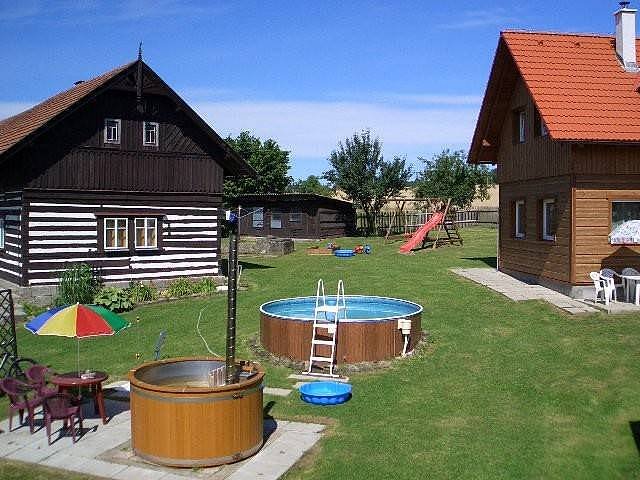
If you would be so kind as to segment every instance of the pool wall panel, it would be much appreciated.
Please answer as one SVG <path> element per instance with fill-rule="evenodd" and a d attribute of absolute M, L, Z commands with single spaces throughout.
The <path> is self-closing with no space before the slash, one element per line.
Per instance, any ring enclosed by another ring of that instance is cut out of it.
<path fill-rule="evenodd" d="M 356 363 L 360 362 L 386 360 L 399 356 L 402 352 L 404 339 L 401 333 L 397 328 L 397 318 L 379 321 L 339 322 L 338 330 L 336 359 L 336 363 Z M 261 313 L 261 342 L 264 348 L 275 355 L 298 361 L 308 361 L 310 353 L 313 320 L 303 320 L 285 319 Z M 421 337 L 421 313 L 406 317 L 412 319 L 412 327 L 408 351 L 413 350 Z M 321 347 L 315 351 L 320 355 L 329 355 L 330 351 L 329 347 Z"/>

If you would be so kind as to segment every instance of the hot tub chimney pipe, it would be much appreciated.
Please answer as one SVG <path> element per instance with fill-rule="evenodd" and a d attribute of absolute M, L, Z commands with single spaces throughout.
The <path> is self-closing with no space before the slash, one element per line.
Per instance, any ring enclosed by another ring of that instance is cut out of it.
<path fill-rule="evenodd" d="M 237 382 L 235 359 L 236 337 L 236 303 L 237 283 L 238 261 L 239 225 L 239 217 L 240 207 L 238 207 L 238 215 L 229 211 L 228 223 L 230 232 L 229 241 L 228 272 L 228 314 L 227 325 L 226 348 L 226 384 L 231 384 Z"/>

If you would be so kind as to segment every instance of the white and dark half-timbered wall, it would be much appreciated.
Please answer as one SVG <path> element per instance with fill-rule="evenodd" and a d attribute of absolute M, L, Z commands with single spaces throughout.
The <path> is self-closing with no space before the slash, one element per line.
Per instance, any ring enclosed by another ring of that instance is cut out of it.
<path fill-rule="evenodd" d="M 11 191 L 7 192 L 0 192 L 0 225 L 2 237 L 0 241 L 0 278 L 16 284 L 22 284 L 23 266 L 22 241 L 23 229 L 23 224 L 21 223 L 22 205 L 22 193 L 19 191 Z"/>
<path fill-rule="evenodd" d="M 124 282 L 132 280 L 151 280 L 162 281 L 183 277 L 218 276 L 220 200 L 219 196 L 191 194 L 118 194 L 113 192 L 66 194 L 29 192 L 25 196 L 23 217 L 28 226 L 25 253 L 25 285 L 38 285 L 57 284 L 61 273 L 73 264 L 86 263 L 93 266 L 99 278 L 105 282 Z M 127 232 L 126 247 L 114 249 L 105 248 L 105 220 L 114 219 L 127 219 Z M 135 244 L 135 218 L 156 219 L 157 239 L 156 248 L 138 248 Z"/>

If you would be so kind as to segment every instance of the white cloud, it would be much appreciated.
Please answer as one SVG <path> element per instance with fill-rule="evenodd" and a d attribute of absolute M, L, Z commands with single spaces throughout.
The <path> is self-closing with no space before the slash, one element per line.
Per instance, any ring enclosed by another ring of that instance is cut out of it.
<path fill-rule="evenodd" d="M 497 8 L 492 10 L 487 10 L 465 11 L 453 20 L 447 23 L 440 24 L 439 27 L 446 29 L 465 29 L 489 26 L 501 26 L 518 21 L 511 11 L 510 15 L 505 8 Z"/>
<path fill-rule="evenodd" d="M 283 147 L 292 151 L 294 157 L 326 158 L 340 141 L 358 131 L 367 128 L 384 141 L 386 155 L 414 152 L 436 145 L 449 146 L 467 145 L 470 141 L 477 115 L 477 108 L 406 108 L 382 104 L 358 102 L 283 101 L 204 101 L 191 104 L 213 127 L 221 135 L 236 135 L 243 130 L 248 130 L 262 138 L 273 137 Z"/>
<path fill-rule="evenodd" d="M 5 102 L 0 101 L 0 120 L 7 118 L 23 111 L 33 106 L 35 103 L 4 101 Z"/>
<path fill-rule="evenodd" d="M 54 2 L 47 2 L 43 0 L 23 0 L 0 5 L 0 21 L 40 21 L 49 22 L 54 21 L 58 24 L 70 22 L 76 23 L 102 23 L 136 21 L 144 19 L 160 17 L 191 17 L 220 14 L 229 12 L 232 7 L 227 4 L 216 4 L 208 2 L 200 4 L 182 0 L 113 0 L 109 1 L 101 0 L 58 0 Z"/>
<path fill-rule="evenodd" d="M 245 129 L 264 139 L 273 138 L 285 149 L 291 151 L 293 163 L 292 174 L 300 177 L 313 173 L 318 174 L 327 169 L 326 159 L 339 142 L 363 129 L 369 129 L 383 141 L 384 153 L 387 158 L 397 155 L 407 155 L 407 159 L 413 164 L 419 155 L 428 156 L 445 148 L 468 148 L 475 125 L 479 106 L 474 104 L 475 96 L 447 96 L 442 105 L 426 106 L 417 101 L 407 105 L 359 101 L 212 101 L 189 101 L 190 105 L 223 137 L 230 135 L 235 136 Z M 33 103 L 0 101 L 0 119 L 13 115 L 31 107 Z M 420 97 L 438 99 L 440 95 L 421 94 Z"/>

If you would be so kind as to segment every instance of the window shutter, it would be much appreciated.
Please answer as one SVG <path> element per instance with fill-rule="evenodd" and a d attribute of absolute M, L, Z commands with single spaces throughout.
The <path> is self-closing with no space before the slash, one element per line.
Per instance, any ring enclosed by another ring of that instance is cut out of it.
<path fill-rule="evenodd" d="M 551 224 L 552 232 L 550 232 L 554 235 L 558 234 L 557 233 L 559 222 L 559 216 L 558 199 L 554 198 L 553 208 L 552 225 Z"/>
<path fill-rule="evenodd" d="M 544 199 L 539 199 L 537 202 L 537 236 L 538 240 L 544 240 Z"/>

